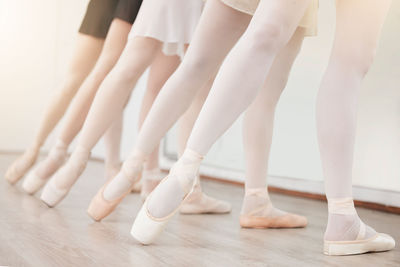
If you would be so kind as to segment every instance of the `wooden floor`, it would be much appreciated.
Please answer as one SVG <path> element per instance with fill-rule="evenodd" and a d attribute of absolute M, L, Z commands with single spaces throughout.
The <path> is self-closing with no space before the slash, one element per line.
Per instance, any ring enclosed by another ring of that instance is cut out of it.
<path fill-rule="evenodd" d="M 326 204 L 318 201 L 273 194 L 272 198 L 276 206 L 289 211 L 301 213 L 309 218 L 308 228 L 284 230 L 240 229 L 238 222 L 243 189 L 238 186 L 208 181 L 203 181 L 205 191 L 214 196 L 218 196 L 231 202 L 233 206 L 232 213 L 224 215 L 176 215 L 158 241 L 150 246 L 141 246 L 130 236 L 129 231 L 135 215 L 142 204 L 137 194 L 129 195 L 116 211 L 101 223 L 95 223 L 85 213 L 90 200 L 104 180 L 102 164 L 98 162 L 91 162 L 84 174 L 67 197 L 58 207 L 50 209 L 36 197 L 29 196 L 21 192 L 20 185 L 13 187 L 0 178 L 0 266 L 7 266 L 192 266 L 361 266 L 400 266 L 400 246 L 390 252 L 341 257 L 330 257 L 322 254 L 322 238 L 327 215 Z M 391 234 L 396 240 L 400 242 L 400 216 L 371 210 L 359 209 L 359 213 L 366 223 L 370 224 L 376 228 Z M 4 173 L 7 166 L 15 156 L 0 155 L 0 172 Z"/>

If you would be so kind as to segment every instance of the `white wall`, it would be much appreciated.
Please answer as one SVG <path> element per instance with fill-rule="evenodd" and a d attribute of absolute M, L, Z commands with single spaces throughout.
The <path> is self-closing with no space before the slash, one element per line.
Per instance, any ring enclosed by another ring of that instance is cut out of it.
<path fill-rule="evenodd" d="M 24 149 L 29 143 L 33 132 L 38 123 L 43 107 L 47 103 L 63 75 L 74 44 L 75 36 L 85 11 L 87 0 L 35 0 L 0 0 L 0 150 L 16 151 Z M 392 193 L 400 192 L 400 125 L 399 120 L 400 100 L 399 79 L 400 63 L 400 40 L 398 32 L 400 25 L 400 1 L 393 1 L 393 5 L 385 25 L 375 63 L 365 80 L 361 94 L 354 174 L 355 192 L 359 198 L 400 206 L 397 193 L 390 199 Z M 296 62 L 287 88 L 278 107 L 274 141 L 271 155 L 270 170 L 270 184 L 286 188 L 314 192 L 322 192 L 322 176 L 315 132 L 314 109 L 316 92 L 328 59 L 334 28 L 334 1 L 320 1 L 319 24 L 319 36 L 305 39 L 302 51 Z M 234 180 L 243 180 L 243 149 L 241 143 L 240 119 L 214 146 L 206 159 L 201 172 Z M 137 114 L 145 83 L 143 78 L 139 83 L 126 110 L 123 149 L 125 156 L 135 139 Z M 166 154 L 175 153 L 175 139 L 173 131 L 169 136 L 166 145 Z M 101 145 L 94 149 L 94 156 L 103 156 L 103 151 Z M 165 164 L 171 163 L 166 159 Z"/>
<path fill-rule="evenodd" d="M 371 200 L 373 196 L 368 195 L 368 188 L 385 190 L 378 197 L 378 202 L 386 204 L 400 205 L 400 197 L 386 202 L 389 192 L 385 191 L 400 192 L 400 87 L 400 62 L 400 37 L 398 29 L 400 28 L 400 1 L 394 1 L 384 27 L 379 47 L 375 61 L 362 86 L 359 109 L 357 142 L 356 147 L 354 172 L 355 196 L 364 200 Z M 316 138 L 315 117 L 315 101 L 318 87 L 327 63 L 333 38 L 335 18 L 334 1 L 320 1 L 318 37 L 307 38 L 304 42 L 303 48 L 294 66 L 287 88 L 282 97 L 277 110 L 273 144 L 271 153 L 269 173 L 271 184 L 286 188 L 318 193 L 323 193 L 323 179 Z M 207 175 L 227 177 L 232 180 L 243 181 L 244 160 L 241 139 L 241 120 L 238 120 L 233 126 L 214 146 L 206 158 L 202 172 Z M 167 151 L 172 154 L 175 149 L 175 133 L 168 135 Z"/>

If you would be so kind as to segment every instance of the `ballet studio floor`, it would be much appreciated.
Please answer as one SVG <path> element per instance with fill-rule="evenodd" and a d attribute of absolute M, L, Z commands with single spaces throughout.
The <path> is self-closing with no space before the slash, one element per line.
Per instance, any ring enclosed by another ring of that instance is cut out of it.
<path fill-rule="evenodd" d="M 353 266 L 400 266 L 400 216 L 366 209 L 358 209 L 359 213 L 366 223 L 391 234 L 398 242 L 397 248 L 391 252 L 339 257 L 326 256 L 322 254 L 322 239 L 327 214 L 325 202 L 272 194 L 272 198 L 277 207 L 308 216 L 309 224 L 305 229 L 276 230 L 252 229 L 240 229 L 238 221 L 243 190 L 240 186 L 204 180 L 203 184 L 206 192 L 213 196 L 218 196 L 231 202 L 233 206 L 232 213 L 224 215 L 179 215 L 175 216 L 162 235 L 153 245 L 147 246 L 140 245 L 129 234 L 132 222 L 142 203 L 138 194 L 130 194 L 113 214 L 100 223 L 92 221 L 85 212 L 91 198 L 103 182 L 103 164 L 92 160 L 84 174 L 64 201 L 58 207 L 50 209 L 37 196 L 29 196 L 21 192 L 19 185 L 15 187 L 11 186 L 1 177 L 0 184 L 0 266 L 192 266 Z M 16 156 L 0 154 L 0 172 L 4 175 L 6 168 Z"/>

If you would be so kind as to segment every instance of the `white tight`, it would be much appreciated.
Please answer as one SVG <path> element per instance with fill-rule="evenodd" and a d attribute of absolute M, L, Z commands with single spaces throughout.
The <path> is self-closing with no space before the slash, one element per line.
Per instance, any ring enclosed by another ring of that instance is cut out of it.
<path fill-rule="evenodd" d="M 56 93 L 45 110 L 34 139 L 34 143 L 40 146 L 44 143 L 50 133 L 61 119 L 79 88 L 94 67 L 102 51 L 104 40 L 90 36 L 78 33 L 76 44 L 68 71 L 65 79 L 61 84 L 61 89 L 56 91 Z"/>
<path fill-rule="evenodd" d="M 204 103 L 208 95 L 210 89 L 214 80 L 213 76 L 197 93 L 194 98 L 190 106 L 186 111 L 180 118 L 178 122 L 178 126 L 177 141 L 178 146 L 177 148 L 179 158 L 183 153 L 188 139 L 192 130 L 193 126 Z"/>
<path fill-rule="evenodd" d="M 251 188 L 267 188 L 267 173 L 269 156 L 272 140 L 273 128 L 275 109 L 281 94 L 286 85 L 292 65 L 300 50 L 304 36 L 304 28 L 298 28 L 289 42 L 277 55 L 272 65 L 269 73 L 258 95 L 246 111 L 243 122 L 243 139 L 246 164 L 245 172 L 245 185 L 246 189 Z"/>
<path fill-rule="evenodd" d="M 243 36 L 229 54 L 225 60 L 218 74 L 211 91 L 200 113 L 186 147 L 202 155 L 205 155 L 213 144 L 251 103 L 255 98 L 267 76 L 276 55 L 288 42 L 292 36 L 310 1 L 268 0 L 262 0 L 259 5 L 246 31 Z"/>
<path fill-rule="evenodd" d="M 46 159 L 40 162 L 34 169 L 35 176 L 39 177 L 43 180 L 47 179 L 63 164 L 66 157 L 66 152 L 69 146 L 82 127 L 85 119 L 94 97 L 100 84 L 115 64 L 120 56 L 126 43 L 128 34 L 131 28 L 131 24 L 119 19 L 114 19 L 112 23 L 100 55 L 93 69 L 85 80 L 72 101 L 70 106 L 60 127 L 56 142 L 52 147 Z M 106 155 L 105 159 L 106 165 L 106 176 L 112 175 L 119 169 L 120 161 L 120 143 L 122 128 L 122 112 L 120 117 L 116 120 L 106 133 L 104 139 Z"/>
<path fill-rule="evenodd" d="M 327 229 L 325 235 L 325 240 L 354 240 L 358 233 L 361 222 L 353 206 L 351 214 L 341 214 L 335 212 L 335 207 L 341 203 L 352 203 L 352 177 L 353 155 L 356 130 L 356 124 L 358 93 L 361 83 L 373 60 L 380 32 L 391 2 L 391 0 L 378 1 L 374 0 L 336 0 L 336 26 L 335 39 L 328 66 L 321 84 L 317 100 L 317 121 L 318 137 L 325 182 L 326 194 L 330 205 L 330 209 Z M 372 236 L 376 232 L 368 226 L 365 238 Z"/>
<path fill-rule="evenodd" d="M 226 55 L 240 37 L 246 28 L 251 18 L 250 16 L 238 11 L 232 9 L 224 4 L 219 0 L 208 0 L 196 30 L 195 34 L 182 63 L 171 77 L 165 84 L 143 124 L 141 131 L 139 133 L 135 149 L 142 152 L 147 155 L 151 153 L 166 133 L 172 126 L 184 113 L 188 109 L 196 95 L 203 86 L 207 86 L 207 81 L 214 76 Z"/>
<path fill-rule="evenodd" d="M 80 135 L 77 146 L 90 151 L 112 123 L 122 112 L 125 104 L 138 79 L 139 79 L 147 67 L 151 64 L 161 47 L 161 43 L 155 39 L 143 37 L 135 37 L 127 42 L 126 46 L 121 56 L 115 66 L 110 72 L 101 84 L 90 109 Z"/>
<path fill-rule="evenodd" d="M 132 25 L 120 19 L 114 19 L 112 23 L 104 45 L 103 50 L 94 68 L 82 85 L 66 114 L 66 115 L 57 138 L 65 144 L 69 145 L 77 135 L 81 129 L 96 93 L 101 83 L 114 66 L 121 54 L 126 44 L 127 37 Z M 121 117 L 114 123 L 105 136 L 106 156 L 106 162 L 111 165 L 119 164 L 119 151 L 122 126 L 122 113 Z"/>
<path fill-rule="evenodd" d="M 192 41 L 187 51 L 183 61 L 172 76 L 166 82 L 148 114 L 138 135 L 136 145 L 130 155 L 141 155 L 148 156 L 153 152 L 170 127 L 181 117 L 190 106 L 199 91 L 204 87 L 210 86 L 207 83 L 216 73 L 225 56 L 237 41 L 245 30 L 251 18 L 251 16 L 235 10 L 225 5 L 219 0 L 208 0 L 198 25 Z M 125 192 L 130 185 L 130 181 L 124 176 L 117 176 L 106 188 L 104 192 L 105 198 L 111 200 L 118 197 Z M 135 160 L 126 160 L 123 165 L 130 165 L 137 164 Z M 189 132 L 189 126 L 185 132 Z M 180 136 L 186 139 L 188 136 Z M 208 87 L 203 89 L 208 91 Z M 186 144 L 186 140 L 181 139 Z M 194 109 L 192 112 L 197 113 Z"/>
<path fill-rule="evenodd" d="M 80 174 L 74 167 L 86 164 L 90 151 L 111 124 L 122 112 L 125 104 L 137 81 L 150 64 L 156 63 L 151 71 L 149 86 L 154 87 L 150 93 L 145 98 L 145 106 L 141 106 L 145 110 L 150 109 L 146 105 L 151 104 L 151 94 L 159 90 L 165 81 L 174 70 L 179 62 L 178 56 L 165 56 L 161 51 L 162 43 L 152 38 L 142 37 L 134 37 L 128 41 L 122 54 L 115 66 L 101 84 L 90 109 L 80 135 L 77 146 L 70 159 L 54 178 L 60 187 L 67 186 L 71 186 L 79 178 Z M 140 173 L 141 166 L 132 166 L 131 162 L 136 160 L 138 153 L 130 156 L 123 167 L 125 171 L 119 173 L 129 173 L 133 169 L 138 170 L 134 173 Z M 157 165 L 157 151 L 153 154 Z M 73 162 L 75 159 L 83 161 L 81 162 Z M 74 157 L 75 151 L 79 156 Z M 146 111 L 140 116 L 145 116 Z M 140 155 L 141 162 L 144 158 Z M 154 151 L 153 149 L 147 156 Z"/>
<path fill-rule="evenodd" d="M 39 126 L 33 138 L 33 141 L 23 154 L 8 168 L 6 175 L 7 180 L 13 183 L 17 182 L 30 168 L 35 162 L 39 154 L 39 150 L 64 114 L 76 92 L 93 68 L 103 48 L 104 40 L 79 33 L 76 42 L 74 51 L 65 77 L 58 89 L 44 110 L 44 113 L 40 121 Z"/>
<path fill-rule="evenodd" d="M 177 56 L 167 56 L 160 51 L 159 51 L 157 56 L 151 66 L 148 79 L 146 91 L 142 103 L 141 110 L 139 116 L 139 131 L 152 105 L 160 91 L 162 87 L 167 80 L 177 68 L 180 63 L 180 58 Z M 152 170 L 159 167 L 158 161 L 159 147 L 157 144 L 157 146 L 147 159 L 143 170 Z"/>
<path fill-rule="evenodd" d="M 276 55 L 286 44 L 292 36 L 310 1 L 275 1 L 265 0 L 260 2 L 257 10 L 244 34 L 225 60 L 217 76 L 210 94 L 205 103 L 196 122 L 188 142 L 187 149 L 171 171 L 169 179 L 156 188 L 148 203 L 149 212 L 156 217 L 164 217 L 173 211 L 180 203 L 184 195 L 188 193 L 185 189 L 187 184 L 189 179 L 195 179 L 201 159 L 201 155 L 205 155 L 208 150 L 215 141 L 233 122 L 255 98 L 264 81 Z M 224 16 L 223 9 L 217 9 L 217 5 L 210 11 L 211 3 L 206 7 L 197 32 L 191 47 L 195 48 L 198 43 L 210 42 L 213 38 L 196 39 L 204 29 L 209 34 L 215 32 L 215 25 L 226 26 L 223 22 L 213 23 L 214 15 L 220 20 L 226 19 L 228 22 L 232 17 Z M 190 58 L 191 51 L 190 47 L 187 56 L 178 70 L 166 84 L 165 93 L 168 86 L 173 80 L 181 68 L 184 73 L 186 60 Z M 211 52 L 195 51 L 195 56 L 203 57 Z M 152 109 L 145 123 L 152 121 Z M 157 100 L 154 106 L 154 110 L 160 110 Z M 216 51 L 215 46 L 219 41 L 213 42 L 213 51 Z M 223 29 L 220 33 L 225 31 L 224 37 L 231 36 Z M 207 27 L 201 24 L 203 20 L 208 23 Z M 144 147 L 139 143 L 139 147 L 146 153 Z M 182 170 L 185 175 L 181 177 Z M 244 66 L 247 71 L 243 72 Z M 180 85 L 175 85 L 177 89 Z"/>
<path fill-rule="evenodd" d="M 352 175 L 353 155 L 356 127 L 358 91 L 362 81 L 372 63 L 374 57 L 379 35 L 391 1 L 387 0 L 380 1 L 372 0 L 337 0 L 336 14 L 336 26 L 335 39 L 328 66 L 324 76 L 322 80 L 317 100 L 317 120 L 319 144 L 325 180 L 327 198 L 341 198 L 352 197 Z"/>

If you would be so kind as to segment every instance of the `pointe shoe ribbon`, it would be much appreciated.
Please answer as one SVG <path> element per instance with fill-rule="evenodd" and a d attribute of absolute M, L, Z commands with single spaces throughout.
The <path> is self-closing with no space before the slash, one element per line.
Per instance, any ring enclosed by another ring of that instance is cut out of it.
<path fill-rule="evenodd" d="M 179 211 L 182 214 L 220 214 L 229 213 L 231 210 L 231 205 L 229 202 L 214 198 L 202 192 L 200 184 L 200 178 L 198 175 L 195 180 L 195 185 L 194 183 L 193 191 L 188 197 L 181 207 Z"/>

